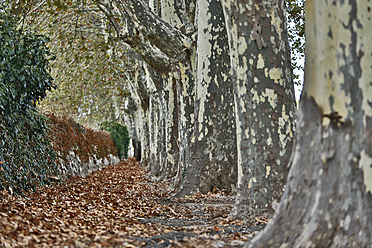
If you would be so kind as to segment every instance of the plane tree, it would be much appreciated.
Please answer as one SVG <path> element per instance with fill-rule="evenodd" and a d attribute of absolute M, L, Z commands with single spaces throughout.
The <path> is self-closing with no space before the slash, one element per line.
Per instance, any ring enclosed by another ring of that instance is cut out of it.
<path fill-rule="evenodd" d="M 170 117 L 165 122 L 175 128 L 164 134 L 174 138 L 175 142 L 165 142 L 168 162 L 165 168 L 166 176 L 175 176 L 175 187 L 178 195 L 200 192 L 205 193 L 215 188 L 233 190 L 238 186 L 239 195 L 237 216 L 245 216 L 263 211 L 272 214 L 279 201 L 285 184 L 294 133 L 293 120 L 296 112 L 286 22 L 285 1 L 239 1 L 235 2 L 214 0 L 182 1 L 162 1 L 124 0 L 120 1 L 96 1 L 115 28 L 118 37 L 131 46 L 144 61 L 162 76 L 162 85 L 157 85 L 158 92 L 169 92 L 172 98 L 165 98 L 165 107 Z M 150 100 L 149 111 L 150 115 L 155 113 Z M 150 121 L 149 128 L 160 121 Z"/>
<path fill-rule="evenodd" d="M 372 213 L 372 91 L 372 70 L 371 66 L 372 54 L 370 43 L 371 37 L 371 4 L 368 0 L 336 1 L 308 0 L 306 7 L 306 53 L 304 90 L 299 109 L 297 121 L 297 132 L 288 181 L 278 212 L 263 232 L 257 235 L 247 247 L 371 247 Z"/>
<path fill-rule="evenodd" d="M 131 93 L 122 111 L 132 136 L 140 146 L 142 163 L 152 174 L 160 179 L 170 179 L 174 181 L 173 190 L 179 196 L 198 192 L 205 193 L 217 189 L 238 192 L 236 207 L 233 214 L 245 218 L 264 213 L 271 215 L 277 206 L 285 184 L 294 133 L 293 119 L 296 111 L 285 12 L 285 1 L 260 1 L 184 0 L 180 1 L 172 0 L 151 1 L 137 0 L 117 0 L 71 1 L 65 2 L 54 0 L 50 1 L 34 1 L 35 7 L 29 9 L 29 17 L 45 6 L 50 6 L 37 19 L 26 18 L 30 23 L 44 19 L 44 26 L 37 24 L 43 30 L 59 30 L 58 34 L 65 34 L 55 40 L 61 52 L 61 63 L 55 67 L 60 69 L 62 86 L 68 85 L 67 92 L 71 92 L 74 101 L 105 102 L 104 85 L 110 75 L 93 72 L 95 67 L 107 68 L 107 73 L 118 73 L 126 82 L 124 91 Z M 117 54 L 119 59 L 128 58 L 129 63 L 113 60 L 109 64 L 104 58 L 110 59 L 112 54 Z M 84 88 L 93 93 L 86 97 L 75 93 Z M 115 40 L 116 51 L 103 45 Z M 115 77 L 114 86 L 122 87 L 123 83 L 119 77 Z M 105 114 L 112 114 L 113 110 L 106 106 Z M 94 98 L 95 94 L 103 95 L 103 98 Z M 57 99 L 68 99 L 67 94 Z M 57 97 L 50 96 L 50 102 Z M 69 56 L 68 50 L 75 51 Z M 73 12 L 68 12 L 73 5 Z"/>

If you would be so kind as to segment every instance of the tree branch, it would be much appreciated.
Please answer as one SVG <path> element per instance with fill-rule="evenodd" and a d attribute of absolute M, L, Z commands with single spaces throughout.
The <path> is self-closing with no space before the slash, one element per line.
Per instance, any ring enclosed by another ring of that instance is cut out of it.
<path fill-rule="evenodd" d="M 141 0 L 116 0 L 108 3 L 101 0 L 96 2 L 98 6 L 108 18 L 121 39 L 128 44 L 150 65 L 160 72 L 170 71 L 173 64 L 187 60 L 188 56 L 186 50 L 193 48 L 193 43 L 191 39 L 185 35 L 178 29 L 172 26 L 153 13 L 147 5 Z M 115 2 L 114 6 L 111 4 Z"/>

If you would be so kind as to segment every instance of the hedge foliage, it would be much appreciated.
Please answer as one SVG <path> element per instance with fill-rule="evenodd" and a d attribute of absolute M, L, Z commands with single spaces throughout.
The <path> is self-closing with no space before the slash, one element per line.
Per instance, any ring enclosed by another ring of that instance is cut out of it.
<path fill-rule="evenodd" d="M 106 131 L 110 133 L 113 140 L 118 149 L 119 153 L 119 158 L 121 159 L 128 158 L 128 153 L 130 140 L 129 133 L 126 126 L 120 124 L 113 121 L 106 121 L 100 124 L 101 129 Z"/>
<path fill-rule="evenodd" d="M 46 91 L 55 87 L 49 72 L 49 59 L 50 55 L 46 46 L 48 41 L 45 37 L 37 35 L 29 31 L 16 28 L 16 24 L 11 16 L 0 12 L 0 190 L 4 189 L 18 193 L 52 182 L 57 170 L 55 163 L 55 154 L 52 149 L 48 133 L 46 118 L 37 112 L 36 103 L 46 97 Z"/>
<path fill-rule="evenodd" d="M 52 78 L 49 73 L 49 60 L 50 54 L 46 46 L 48 41 L 46 37 L 34 34 L 30 31 L 20 30 L 16 28 L 16 24 L 12 21 L 12 17 L 1 13 L 0 18 L 0 59 L 0 114 L 10 116 L 14 112 L 19 112 L 24 113 L 29 107 L 34 108 L 37 102 L 46 97 L 46 91 L 55 88 Z"/>
<path fill-rule="evenodd" d="M 66 162 L 71 150 L 79 157 L 79 158 L 82 163 L 89 163 L 89 158 L 94 155 L 99 159 L 108 158 L 109 153 L 115 156 L 118 156 L 118 150 L 113 140 L 107 132 L 98 131 L 81 125 L 73 120 L 73 119 L 66 116 L 59 117 L 53 114 L 47 114 L 52 131 L 53 149 L 59 153 L 58 157 Z"/>

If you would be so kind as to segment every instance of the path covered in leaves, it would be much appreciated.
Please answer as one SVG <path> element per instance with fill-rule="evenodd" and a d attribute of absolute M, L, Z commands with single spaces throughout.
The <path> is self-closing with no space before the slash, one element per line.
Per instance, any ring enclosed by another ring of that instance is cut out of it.
<path fill-rule="evenodd" d="M 132 158 L 118 164 L 96 172 L 84 178 L 76 177 L 64 184 L 52 186 L 41 189 L 37 192 L 21 198 L 10 196 L 3 192 L 0 201 L 0 247 L 240 247 L 263 227 L 268 220 L 258 219 L 256 223 L 244 224 L 238 220 L 229 219 L 228 215 L 233 203 L 233 197 L 217 191 L 206 195 L 197 195 L 190 197 L 173 199 L 169 197 L 166 183 L 153 182 L 146 177 L 146 173 Z"/>

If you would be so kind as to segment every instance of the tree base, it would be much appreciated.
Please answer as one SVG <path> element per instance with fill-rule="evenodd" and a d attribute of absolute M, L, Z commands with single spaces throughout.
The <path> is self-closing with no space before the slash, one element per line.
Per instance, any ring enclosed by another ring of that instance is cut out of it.
<path fill-rule="evenodd" d="M 363 171 L 357 166 L 360 158 L 360 152 L 356 148 L 357 137 L 350 125 L 332 123 L 327 126 L 322 126 L 322 115 L 314 100 L 303 97 L 299 117 L 298 125 L 300 129 L 297 134 L 295 150 L 291 161 L 292 165 L 285 193 L 282 199 L 278 212 L 263 231 L 244 247 L 372 247 L 372 198 L 371 193 L 366 191 L 363 179 Z"/>

